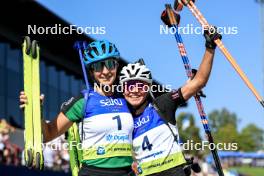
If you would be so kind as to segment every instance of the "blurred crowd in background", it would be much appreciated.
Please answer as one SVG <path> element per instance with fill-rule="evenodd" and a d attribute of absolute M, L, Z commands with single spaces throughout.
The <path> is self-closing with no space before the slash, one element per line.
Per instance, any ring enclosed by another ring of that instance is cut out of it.
<path fill-rule="evenodd" d="M 8 165 L 17 165 L 15 166 L 21 165 L 21 158 L 22 148 L 17 145 L 10 142 L 9 137 L 9 133 L 15 131 L 15 128 L 14 128 L 8 124 L 5 120 L 0 120 L 0 163 Z"/>
<path fill-rule="evenodd" d="M 19 130 L 9 125 L 5 120 L 1 119 L 0 120 L 0 164 L 6 165 L 23 166 L 25 165 L 24 159 L 23 146 L 15 144 L 15 142 L 10 139 L 11 133 L 15 133 Z M 62 144 L 67 143 L 67 142 L 64 137 L 64 135 L 50 142 L 45 144 L 45 146 L 43 150 L 43 154 L 45 159 L 44 164 L 45 162 L 45 169 L 56 171 L 61 171 L 68 172 L 70 171 L 69 158 L 69 154 L 67 150 L 63 150 Z M 59 150 L 54 150 L 54 148 L 57 149 L 61 149 Z M 19 131 L 23 132 L 22 130 Z"/>

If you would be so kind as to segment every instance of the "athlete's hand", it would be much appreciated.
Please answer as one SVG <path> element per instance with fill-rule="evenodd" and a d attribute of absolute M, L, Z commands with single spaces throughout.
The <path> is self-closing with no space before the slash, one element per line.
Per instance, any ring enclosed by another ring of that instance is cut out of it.
<path fill-rule="evenodd" d="M 131 167 L 134 172 L 134 174 L 139 175 L 138 164 L 135 162 L 133 162 L 131 166 Z"/>
<path fill-rule="evenodd" d="M 20 94 L 19 98 L 20 106 L 19 105 L 20 109 L 24 110 L 25 106 L 28 102 L 27 101 L 27 97 L 24 91 L 21 91 Z M 41 105 L 43 105 L 44 99 L 44 94 L 41 94 L 40 97 Z"/>
<path fill-rule="evenodd" d="M 206 42 L 205 44 L 206 48 L 211 49 L 213 49 L 213 51 L 216 47 L 217 46 L 215 42 L 216 39 L 220 39 L 221 41 L 222 37 L 222 36 L 218 31 L 216 26 L 211 26 L 204 29 L 204 35 Z"/>

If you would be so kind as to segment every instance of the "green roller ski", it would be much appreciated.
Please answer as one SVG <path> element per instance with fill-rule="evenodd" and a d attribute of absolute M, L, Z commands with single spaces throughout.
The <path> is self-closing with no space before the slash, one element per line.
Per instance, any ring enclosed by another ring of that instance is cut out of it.
<path fill-rule="evenodd" d="M 25 37 L 22 47 L 23 56 L 24 70 L 24 89 L 25 93 L 27 96 L 27 103 L 25 106 L 24 113 L 25 133 L 24 131 L 25 147 L 24 154 L 25 162 L 26 166 L 31 167 L 33 163 L 33 134 L 32 136 L 33 130 L 33 125 L 32 120 L 33 122 L 32 99 L 32 81 L 31 77 L 32 73 L 32 67 L 30 53 L 31 46 L 30 39 L 29 37 Z"/>
<path fill-rule="evenodd" d="M 44 166 L 44 162 L 42 150 L 42 142 L 41 119 L 40 96 L 40 85 L 39 62 L 39 47 L 36 41 L 34 39 L 31 44 L 30 37 L 25 37 L 22 47 L 23 54 L 24 70 L 24 90 L 27 97 L 28 104 L 26 104 L 24 113 L 25 117 L 25 162 L 28 167 L 33 167 L 42 170 Z"/>
<path fill-rule="evenodd" d="M 82 154 L 82 150 L 78 150 L 78 147 L 76 146 L 80 146 L 77 144 L 80 144 L 80 138 L 78 130 L 78 125 L 75 123 L 69 128 L 68 133 L 68 140 L 67 138 L 69 145 L 70 163 L 71 170 L 72 172 L 72 176 L 78 176 L 78 173 L 81 166 Z"/>

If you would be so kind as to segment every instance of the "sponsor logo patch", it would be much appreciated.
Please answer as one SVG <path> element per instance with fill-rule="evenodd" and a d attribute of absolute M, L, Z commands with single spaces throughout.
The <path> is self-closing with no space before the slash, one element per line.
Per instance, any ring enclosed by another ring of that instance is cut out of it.
<path fill-rule="evenodd" d="M 98 147 L 97 150 L 97 155 L 104 155 L 105 153 L 105 148 L 103 147 Z"/>
<path fill-rule="evenodd" d="M 100 103 L 102 107 L 107 106 L 113 106 L 117 105 L 118 106 L 122 106 L 123 104 L 122 100 L 121 99 L 117 99 L 107 98 L 109 99 L 100 100 Z"/>
<path fill-rule="evenodd" d="M 138 120 L 134 122 L 134 127 L 135 129 L 138 128 L 143 125 L 149 122 L 150 120 L 149 116 L 145 116 L 147 117 L 142 117 L 138 119 Z"/>
<path fill-rule="evenodd" d="M 129 135 L 112 135 L 110 134 L 106 136 L 106 140 L 110 142 L 113 141 L 123 141 L 123 142 L 127 140 L 128 142 L 129 138 Z"/>

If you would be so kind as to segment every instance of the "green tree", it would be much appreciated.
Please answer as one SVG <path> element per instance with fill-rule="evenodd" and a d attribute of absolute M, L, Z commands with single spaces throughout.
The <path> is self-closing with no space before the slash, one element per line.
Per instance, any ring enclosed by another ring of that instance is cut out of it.
<path fill-rule="evenodd" d="M 214 138 L 214 142 L 217 143 L 224 143 L 229 144 L 234 143 L 238 143 L 238 146 L 240 141 L 239 138 L 239 133 L 236 128 L 234 128 L 233 124 L 228 124 L 224 125 L 221 129 L 220 127 L 219 129 L 214 135 L 213 133 Z"/>
<path fill-rule="evenodd" d="M 195 120 L 193 115 L 189 113 L 181 113 L 177 118 L 177 123 L 179 131 L 179 134 L 182 142 L 185 143 L 189 140 L 189 141 L 191 140 L 195 143 L 200 143 L 201 141 L 200 133 L 200 129 L 195 125 Z M 199 151 L 189 151 L 191 150 L 187 151 L 189 153 L 196 156 L 200 154 Z"/>
<path fill-rule="evenodd" d="M 258 150 L 263 149 L 263 130 L 259 128 L 255 125 L 254 124 L 250 124 L 243 128 L 241 132 L 239 132 L 237 128 L 238 124 L 240 121 L 236 114 L 230 112 L 226 109 L 221 109 L 223 110 L 216 110 L 210 113 L 209 116 L 209 121 L 211 128 L 215 141 L 215 143 L 219 143 L 219 142 L 228 144 L 231 143 L 237 143 L 238 149 L 238 150 L 245 151 L 254 151 Z"/>
<path fill-rule="evenodd" d="M 209 114 L 209 122 L 212 132 L 216 132 L 216 133 L 220 130 L 225 126 L 228 124 L 237 130 L 237 126 L 240 121 L 236 115 L 235 113 L 232 113 L 227 110 L 228 109 L 223 108 L 223 109 L 219 111 L 220 110 L 215 110 Z"/>
<path fill-rule="evenodd" d="M 263 135 L 264 131 L 253 124 L 250 124 L 248 125 L 242 129 L 241 133 L 239 139 L 240 137 L 239 145 L 239 149 L 243 151 L 255 151 L 263 149 L 263 141 L 264 143 Z"/>
<path fill-rule="evenodd" d="M 239 143 L 239 133 L 237 128 L 239 121 L 240 121 L 235 113 L 232 113 L 227 110 L 225 108 L 221 110 L 216 110 L 210 113 L 209 116 L 209 122 L 214 140 L 215 143 L 224 143 L 228 144 L 235 143 Z"/>
<path fill-rule="evenodd" d="M 236 114 L 231 112 L 224 108 L 225 109 L 219 110 L 215 110 L 209 114 L 209 123 L 214 140 L 215 143 L 224 143 L 229 146 L 231 144 L 237 143 L 238 150 L 243 151 L 255 151 L 259 150 L 264 149 L 264 131 L 260 128 L 253 124 L 250 124 L 243 128 L 241 132 L 238 131 L 238 125 L 240 121 Z M 177 123 L 181 140 L 185 143 L 189 140 L 193 140 L 193 143 L 197 143 L 201 142 L 200 130 L 195 124 L 194 116 L 189 113 L 181 113 L 177 118 Z M 188 151 L 186 152 L 198 156 L 202 154 L 209 153 L 209 150 L 202 153 L 199 151 Z"/>

